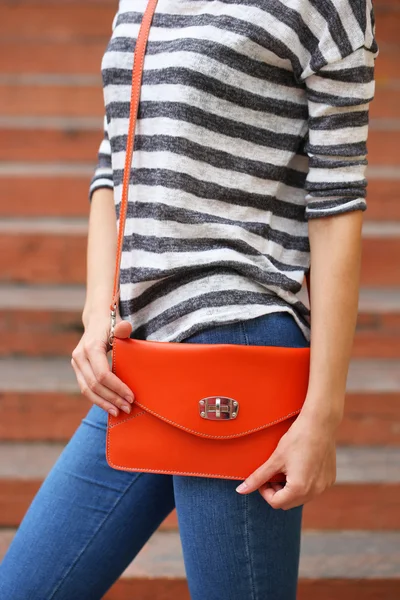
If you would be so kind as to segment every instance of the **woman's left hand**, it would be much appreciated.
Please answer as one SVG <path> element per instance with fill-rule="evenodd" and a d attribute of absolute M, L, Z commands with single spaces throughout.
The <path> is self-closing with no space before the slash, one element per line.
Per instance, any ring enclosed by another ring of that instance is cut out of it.
<path fill-rule="evenodd" d="M 258 490 L 265 500 L 274 508 L 280 508 L 286 510 L 306 503 L 334 484 L 336 477 L 336 450 L 335 437 L 336 427 L 326 423 L 322 424 L 316 416 L 304 415 L 301 412 L 287 432 L 282 436 L 277 447 L 269 459 L 248 477 L 236 490 L 240 493 L 246 494 Z M 284 485 L 268 482 L 276 473 L 284 473 L 287 481 Z"/>

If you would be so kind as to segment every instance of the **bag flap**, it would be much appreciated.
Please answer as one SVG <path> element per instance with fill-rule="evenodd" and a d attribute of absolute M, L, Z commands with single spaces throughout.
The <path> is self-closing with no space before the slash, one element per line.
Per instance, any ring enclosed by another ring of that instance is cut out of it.
<path fill-rule="evenodd" d="M 115 338 L 113 350 L 113 371 L 134 393 L 137 406 L 163 421 L 197 436 L 223 440 L 247 435 L 273 425 L 278 422 L 294 416 L 301 410 L 307 392 L 309 372 L 310 349 L 263 346 L 246 346 L 237 344 L 207 344 L 151 341 Z M 125 415 L 121 415 L 121 423 L 130 419 Z M 112 420 L 118 426 L 118 417 Z M 236 409 L 236 417 L 231 415 Z"/>

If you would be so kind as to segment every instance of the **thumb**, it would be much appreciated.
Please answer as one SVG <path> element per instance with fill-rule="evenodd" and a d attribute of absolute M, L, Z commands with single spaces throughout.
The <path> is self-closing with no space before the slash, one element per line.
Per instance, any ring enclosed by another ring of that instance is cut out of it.
<path fill-rule="evenodd" d="M 288 482 L 286 482 L 286 485 L 281 488 L 277 490 L 272 494 L 266 490 L 266 495 L 262 494 L 266 500 L 270 503 L 273 508 L 277 509 L 279 508 L 286 509 L 296 505 L 300 505 L 301 503 L 300 501 L 298 504 L 294 503 L 296 495 Z"/>
<path fill-rule="evenodd" d="M 120 320 L 115 326 L 114 335 L 119 338 L 129 338 L 132 331 L 132 324 L 129 322 L 124 320 Z"/>

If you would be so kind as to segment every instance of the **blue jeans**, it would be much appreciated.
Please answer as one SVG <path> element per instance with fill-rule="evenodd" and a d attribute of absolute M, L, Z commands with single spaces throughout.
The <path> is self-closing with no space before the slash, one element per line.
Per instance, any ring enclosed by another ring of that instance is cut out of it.
<path fill-rule="evenodd" d="M 169 513 L 176 507 L 188 583 L 192 600 L 295 600 L 298 574 L 302 506 L 286 511 L 271 508 L 257 492 L 243 496 L 235 492 L 237 481 L 185 476 L 175 476 L 118 471 L 108 466 L 105 457 L 106 411 L 94 405 L 90 408 L 39 489 L 23 519 L 0 567 L 0 599 L 9 600 L 99 600 L 117 579 Z M 290 313 L 278 312 L 256 318 L 210 328 L 188 338 L 181 343 L 229 343 L 299 347 L 310 346 Z"/>

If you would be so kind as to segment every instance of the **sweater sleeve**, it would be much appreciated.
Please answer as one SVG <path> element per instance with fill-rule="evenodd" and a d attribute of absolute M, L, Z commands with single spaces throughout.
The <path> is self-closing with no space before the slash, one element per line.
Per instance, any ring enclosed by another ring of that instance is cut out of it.
<path fill-rule="evenodd" d="M 103 188 L 108 188 L 113 189 L 114 187 L 112 166 L 111 163 L 111 148 L 108 135 L 107 126 L 107 119 L 104 115 L 104 134 L 98 151 L 97 160 L 97 164 L 90 183 L 89 190 L 89 201 L 91 201 L 93 193 L 96 189 Z"/>
<path fill-rule="evenodd" d="M 359 36 L 352 38 L 358 45 L 346 52 L 339 46 L 341 52 L 316 69 L 310 70 L 304 80 L 306 90 L 309 116 L 308 121 L 308 135 L 306 141 L 305 150 L 309 158 L 309 168 L 305 184 L 306 194 L 306 203 L 305 216 L 308 219 L 334 215 L 355 210 L 366 210 L 366 188 L 367 146 L 369 115 L 369 105 L 374 96 L 375 88 L 374 70 L 376 58 L 379 52 L 374 35 L 373 10 L 368 14 L 364 9 L 364 16 L 368 16 L 364 22 L 365 27 Z"/>

